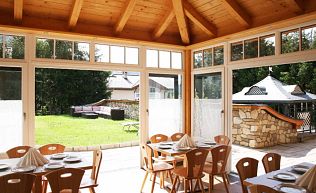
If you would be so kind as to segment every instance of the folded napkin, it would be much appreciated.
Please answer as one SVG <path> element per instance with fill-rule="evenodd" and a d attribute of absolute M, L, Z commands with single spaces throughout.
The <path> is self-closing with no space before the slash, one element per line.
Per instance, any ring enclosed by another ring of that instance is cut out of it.
<path fill-rule="evenodd" d="M 42 166 L 50 161 L 47 160 L 47 159 L 34 148 L 30 148 L 26 154 L 21 158 L 17 165 L 19 167 L 32 166 Z"/>
<path fill-rule="evenodd" d="M 196 145 L 194 141 L 193 141 L 191 137 L 190 137 L 186 134 L 174 145 L 178 148 L 192 147 L 190 148 L 196 147 Z"/>
<path fill-rule="evenodd" d="M 299 178 L 297 180 L 295 184 L 297 185 L 305 188 L 311 192 L 316 192 L 316 166 L 315 166 L 311 168 L 306 172 L 306 173 Z"/>

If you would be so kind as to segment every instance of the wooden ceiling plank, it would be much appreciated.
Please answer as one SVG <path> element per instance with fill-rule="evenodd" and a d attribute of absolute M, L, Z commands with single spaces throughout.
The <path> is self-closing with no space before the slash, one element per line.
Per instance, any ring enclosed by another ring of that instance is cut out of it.
<path fill-rule="evenodd" d="M 115 33 L 120 33 L 123 29 L 125 25 L 126 24 L 128 19 L 131 15 L 134 8 L 136 4 L 136 1 L 138 0 L 128 0 L 125 5 L 122 12 L 121 13 L 121 14 L 118 21 L 117 22 L 115 26 Z"/>
<path fill-rule="evenodd" d="M 292 4 L 295 9 L 296 12 L 299 13 L 303 13 L 305 9 L 304 2 L 303 0 L 289 0 L 289 3 Z"/>
<path fill-rule="evenodd" d="M 247 27 L 250 27 L 251 25 L 251 18 L 248 14 L 236 1 L 237 0 L 222 0 L 223 4 L 227 10 L 228 10 L 230 14 L 236 18 L 239 23 Z"/>
<path fill-rule="evenodd" d="M 185 11 L 185 15 L 194 23 L 203 31 L 208 35 L 212 37 L 217 35 L 217 29 L 215 25 L 211 23 L 196 10 L 190 3 L 185 0 L 183 2 L 184 9 Z"/>
<path fill-rule="evenodd" d="M 69 18 L 68 24 L 69 28 L 74 28 L 76 26 L 81 10 L 83 4 L 83 0 L 75 0 L 73 6 L 71 14 Z"/>
<path fill-rule="evenodd" d="M 174 11 L 172 10 L 174 9 L 170 9 L 168 12 L 162 19 L 159 23 L 158 26 L 154 29 L 153 34 L 154 39 L 155 39 L 159 38 L 170 24 L 173 19 L 175 15 Z"/>
<path fill-rule="evenodd" d="M 23 0 L 14 0 L 14 21 L 18 23 L 21 23 L 22 22 L 23 8 Z"/>
<path fill-rule="evenodd" d="M 183 43 L 185 44 L 189 44 L 190 42 L 189 36 L 188 29 L 184 12 L 183 3 L 182 5 L 182 0 L 172 0 L 173 5 L 173 9 L 176 17 L 177 22 L 181 37 Z"/>

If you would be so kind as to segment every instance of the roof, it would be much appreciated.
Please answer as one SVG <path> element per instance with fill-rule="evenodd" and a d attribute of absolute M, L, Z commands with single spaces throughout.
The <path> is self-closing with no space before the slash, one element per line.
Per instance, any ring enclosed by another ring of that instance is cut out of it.
<path fill-rule="evenodd" d="M 240 92 L 233 94 L 233 103 L 253 103 L 260 102 L 265 103 L 272 102 L 270 103 L 292 102 L 296 102 L 309 101 L 316 100 L 316 95 L 314 94 L 303 91 L 298 85 L 288 85 L 284 83 L 269 75 L 259 82 L 250 87 L 245 87 Z"/>

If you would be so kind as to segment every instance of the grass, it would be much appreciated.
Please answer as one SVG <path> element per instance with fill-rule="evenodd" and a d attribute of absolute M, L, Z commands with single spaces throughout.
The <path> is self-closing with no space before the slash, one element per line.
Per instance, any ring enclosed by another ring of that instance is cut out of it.
<path fill-rule="evenodd" d="M 134 120 L 125 119 L 124 121 L 116 121 L 109 119 L 100 118 L 96 119 L 87 119 L 79 117 L 72 117 L 68 115 L 50 115 L 46 116 L 36 116 L 35 129 L 36 144 L 41 145 L 51 143 L 59 143 L 68 146 L 88 146 L 104 144 L 111 144 L 115 143 L 133 141 L 138 140 L 137 132 L 136 130 L 129 132 L 123 130 L 122 123 L 126 122 L 130 122 Z"/>

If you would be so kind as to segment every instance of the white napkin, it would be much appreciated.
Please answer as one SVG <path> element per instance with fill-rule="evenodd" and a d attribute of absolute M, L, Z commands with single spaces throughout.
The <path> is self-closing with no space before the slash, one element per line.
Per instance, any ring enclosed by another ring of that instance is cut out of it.
<path fill-rule="evenodd" d="M 186 134 L 174 145 L 178 148 L 192 147 L 190 148 L 192 148 L 196 146 L 195 142 L 190 138 L 192 137 L 190 137 Z"/>
<path fill-rule="evenodd" d="M 38 166 L 42 166 L 50 161 L 47 160 L 47 159 L 34 148 L 30 148 L 26 154 L 21 158 L 17 165 L 18 167 L 33 166 L 31 165 L 38 167 Z"/>
<path fill-rule="evenodd" d="M 297 180 L 295 184 L 297 185 L 305 188 L 312 192 L 316 192 L 316 166 L 315 166 L 311 168 L 306 172 L 306 173 L 299 178 Z"/>

